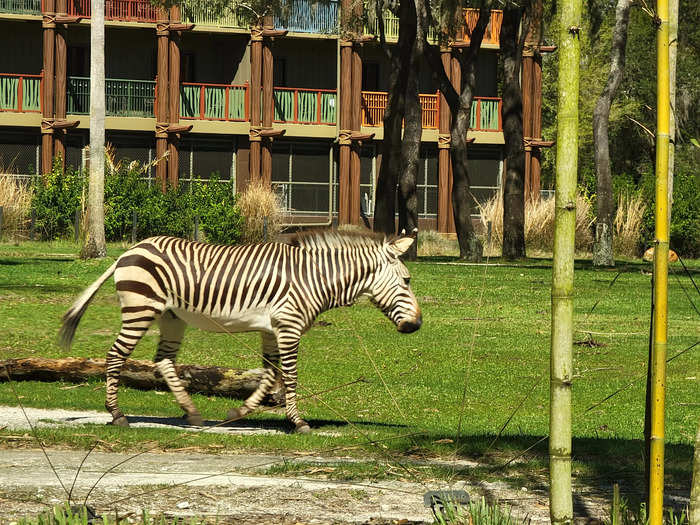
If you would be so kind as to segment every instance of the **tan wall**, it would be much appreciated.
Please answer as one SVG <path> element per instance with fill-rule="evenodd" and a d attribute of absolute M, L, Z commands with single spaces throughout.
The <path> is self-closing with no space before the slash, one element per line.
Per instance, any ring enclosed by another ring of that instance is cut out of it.
<path fill-rule="evenodd" d="M 35 21 L 3 21 L 0 33 L 0 47 L 3 51 L 0 55 L 0 72 L 9 73 L 40 74 L 42 67 L 42 35 L 41 22 Z"/>
<path fill-rule="evenodd" d="M 274 43 L 273 52 L 275 58 L 284 58 L 286 65 L 286 87 L 321 89 L 336 89 L 336 70 L 337 44 L 335 39 L 304 40 L 287 38 L 283 38 Z"/>
<path fill-rule="evenodd" d="M 192 53 L 194 62 L 193 64 L 194 82 L 227 84 L 231 83 L 242 84 L 249 80 L 250 70 L 250 61 L 248 47 L 249 35 L 225 34 L 185 33 L 182 38 L 181 53 Z"/>

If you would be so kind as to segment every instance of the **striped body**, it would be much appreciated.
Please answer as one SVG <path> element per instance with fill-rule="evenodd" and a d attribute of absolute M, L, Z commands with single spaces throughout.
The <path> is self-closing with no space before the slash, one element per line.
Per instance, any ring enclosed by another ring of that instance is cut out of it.
<path fill-rule="evenodd" d="M 256 408 L 278 379 L 285 381 L 287 416 L 302 432 L 309 427 L 299 416 L 296 406 L 296 356 L 300 337 L 310 327 L 317 315 L 330 308 L 352 304 L 360 294 L 367 293 L 401 331 L 410 332 L 420 327 L 420 311 L 408 284 L 408 272 L 397 256 L 411 243 L 404 238 L 390 242 L 367 236 L 323 232 L 298 236 L 291 244 L 274 243 L 238 246 L 219 246 L 168 237 L 156 237 L 142 241 L 123 254 L 74 304 L 65 316 L 61 334 L 64 344 L 69 345 L 81 316 L 99 287 L 113 272 L 122 312 L 122 329 L 107 356 L 107 409 L 111 412 L 115 424 L 128 424 L 117 404 L 117 386 L 122 364 L 154 321 L 160 322 L 160 340 L 154 361 L 192 424 L 201 424 L 201 417 L 183 388 L 175 372 L 174 363 L 187 324 L 215 332 L 257 331 L 262 333 L 265 373 L 258 388 L 242 407 L 229 413 L 229 418 L 238 419 Z"/>

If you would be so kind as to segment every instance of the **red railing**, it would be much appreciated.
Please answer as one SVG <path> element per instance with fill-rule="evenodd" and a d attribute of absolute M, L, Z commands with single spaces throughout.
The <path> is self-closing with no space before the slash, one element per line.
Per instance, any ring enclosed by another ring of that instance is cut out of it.
<path fill-rule="evenodd" d="M 490 20 L 483 37 L 482 44 L 490 44 L 499 45 L 500 41 L 500 33 L 503 17 L 503 10 L 491 10 L 491 15 Z M 471 33 L 477 25 L 479 15 L 479 9 L 468 8 L 464 10 L 465 20 L 465 29 L 457 37 L 469 43 Z"/>
<path fill-rule="evenodd" d="M 148 0 L 105 0 L 105 18 L 109 20 L 151 22 L 156 22 L 157 18 L 157 8 Z M 90 0 L 68 0 L 67 10 L 69 15 L 91 17 L 91 4 Z"/>
<path fill-rule="evenodd" d="M 502 131 L 501 106 L 502 102 L 500 98 L 494 97 L 473 97 L 471 124 L 470 129 L 477 131 Z M 388 97 L 387 92 L 374 92 L 362 91 L 362 125 L 369 127 L 381 126 Z M 419 94 L 422 111 L 422 126 L 426 129 L 437 129 L 439 125 L 439 93 L 437 94 Z"/>
<path fill-rule="evenodd" d="M 0 111 L 17 112 L 41 112 L 43 93 L 42 74 L 0 74 Z"/>
<path fill-rule="evenodd" d="M 182 83 L 180 95 L 180 118 L 187 119 L 231 121 L 249 121 L 249 93 L 248 84 Z"/>
<path fill-rule="evenodd" d="M 336 121 L 336 91 L 327 89 L 289 88 L 277 86 L 274 90 L 274 121 L 279 122 L 306 124 L 322 124 L 333 125 Z"/>

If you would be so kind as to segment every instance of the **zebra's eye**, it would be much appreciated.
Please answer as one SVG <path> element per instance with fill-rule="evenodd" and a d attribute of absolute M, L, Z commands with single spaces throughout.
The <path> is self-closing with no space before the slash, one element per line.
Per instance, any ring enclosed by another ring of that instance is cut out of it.
<path fill-rule="evenodd" d="M 403 279 L 405 284 L 406 285 L 408 286 L 410 283 L 410 277 L 406 277 Z"/>

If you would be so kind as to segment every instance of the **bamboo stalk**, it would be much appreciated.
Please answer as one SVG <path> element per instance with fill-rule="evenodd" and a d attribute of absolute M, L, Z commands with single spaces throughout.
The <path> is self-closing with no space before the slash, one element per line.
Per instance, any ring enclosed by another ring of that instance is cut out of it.
<path fill-rule="evenodd" d="M 665 396 L 668 308 L 668 261 L 669 239 L 668 212 L 668 189 L 670 110 L 669 59 L 669 17 L 668 0 L 657 0 L 657 15 L 660 21 L 657 33 L 657 118 L 656 151 L 655 239 L 654 262 L 654 299 L 655 307 L 653 320 L 654 332 L 651 378 L 651 428 L 649 488 L 649 517 L 651 525 L 661 525 L 663 520 L 664 443 L 665 439 L 664 417 L 665 409 Z"/>
<path fill-rule="evenodd" d="M 561 15 L 559 39 L 558 110 L 555 221 L 552 285 L 552 314 L 550 370 L 550 435 L 549 444 L 550 466 L 550 516 L 552 524 L 573 523 L 573 508 L 571 478 L 571 399 L 573 368 L 573 297 L 574 275 L 574 245 L 576 214 L 576 190 L 578 159 L 578 117 L 580 34 L 582 0 L 562 0 L 560 4 Z"/>

